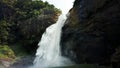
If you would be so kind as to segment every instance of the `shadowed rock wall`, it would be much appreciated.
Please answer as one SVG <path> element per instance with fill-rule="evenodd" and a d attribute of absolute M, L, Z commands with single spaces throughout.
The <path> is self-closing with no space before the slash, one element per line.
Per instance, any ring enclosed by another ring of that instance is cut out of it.
<path fill-rule="evenodd" d="M 70 15 L 69 15 L 65 25 L 63 28 L 63 31 L 61 43 L 62 51 L 63 55 L 70 57 L 73 60 L 77 63 L 87 63 L 110 64 L 114 62 L 117 63 L 120 61 L 120 57 L 118 60 L 118 57 L 120 53 L 120 33 L 120 8 L 119 10 L 120 5 L 120 1 L 118 0 L 81 0 L 75 0 L 73 8 L 70 11 Z M 113 60 L 117 58 L 117 61 L 115 61 Z"/>

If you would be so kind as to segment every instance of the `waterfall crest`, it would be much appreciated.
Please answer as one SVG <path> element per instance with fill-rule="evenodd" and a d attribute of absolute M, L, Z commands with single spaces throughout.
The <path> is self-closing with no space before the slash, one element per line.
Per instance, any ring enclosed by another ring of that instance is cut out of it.
<path fill-rule="evenodd" d="M 34 61 L 34 67 L 32 68 L 39 68 L 54 67 L 61 66 L 65 66 L 73 64 L 70 60 L 62 56 L 61 57 L 60 45 L 61 31 L 61 30 L 64 25 L 66 18 L 64 15 L 60 15 L 57 22 L 54 24 L 48 27 L 45 32 L 44 32 L 40 41 L 38 44 L 39 47 L 38 47 L 35 60 Z"/>

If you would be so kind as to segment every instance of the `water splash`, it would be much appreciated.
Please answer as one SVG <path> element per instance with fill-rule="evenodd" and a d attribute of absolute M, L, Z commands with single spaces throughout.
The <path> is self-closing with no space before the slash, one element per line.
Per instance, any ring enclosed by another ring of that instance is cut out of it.
<path fill-rule="evenodd" d="M 61 31 L 61 30 L 64 25 L 66 18 L 64 15 L 60 15 L 58 19 L 57 23 L 54 24 L 48 27 L 42 36 L 41 40 L 38 44 L 39 48 L 37 50 L 36 57 L 34 61 L 34 67 L 32 68 L 43 68 L 52 67 L 65 66 L 73 64 L 73 62 L 72 62 L 68 59 L 62 56 L 61 57 L 60 45 Z"/>

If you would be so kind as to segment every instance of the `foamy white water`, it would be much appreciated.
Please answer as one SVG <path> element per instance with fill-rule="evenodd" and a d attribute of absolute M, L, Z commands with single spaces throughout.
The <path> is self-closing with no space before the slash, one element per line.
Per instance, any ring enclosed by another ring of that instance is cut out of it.
<path fill-rule="evenodd" d="M 61 30 L 64 25 L 66 18 L 64 15 L 60 15 L 58 19 L 57 23 L 54 24 L 48 27 L 42 36 L 41 40 L 38 44 L 39 47 L 38 47 L 35 60 L 34 61 L 34 66 L 31 68 L 46 68 L 51 67 L 66 66 L 71 65 L 74 63 L 69 60 L 69 59 L 62 56 L 61 57 L 60 45 L 61 31 Z"/>

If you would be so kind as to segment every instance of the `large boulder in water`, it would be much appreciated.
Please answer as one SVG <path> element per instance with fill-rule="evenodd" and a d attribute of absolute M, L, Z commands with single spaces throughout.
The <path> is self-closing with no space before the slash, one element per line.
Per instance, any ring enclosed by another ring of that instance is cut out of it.
<path fill-rule="evenodd" d="M 70 11 L 70 15 L 69 15 L 65 25 L 63 28 L 62 41 L 61 39 L 62 48 L 62 52 L 64 56 L 68 56 L 69 57 L 73 60 L 78 63 L 85 63 L 110 64 L 111 62 L 111 58 L 113 58 L 113 54 L 115 53 L 117 48 L 120 47 L 120 27 L 120 8 L 119 10 L 120 5 L 120 1 L 118 0 L 82 0 L 75 0 L 73 8 Z M 116 59 L 119 60 L 120 60 L 120 59 Z M 117 61 L 116 62 L 117 64 Z"/>

